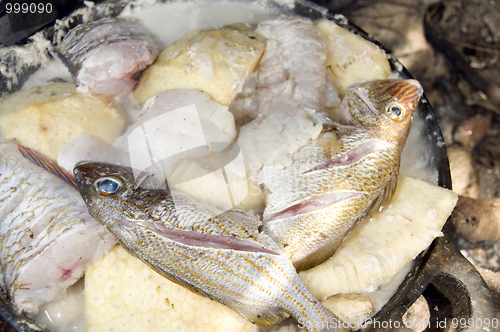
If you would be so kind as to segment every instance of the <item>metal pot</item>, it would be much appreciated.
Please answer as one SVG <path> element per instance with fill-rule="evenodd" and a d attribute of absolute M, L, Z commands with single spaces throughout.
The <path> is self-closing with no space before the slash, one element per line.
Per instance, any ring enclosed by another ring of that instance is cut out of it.
<path fill-rule="evenodd" d="M 431 309 L 437 306 L 439 310 L 431 310 L 430 329 L 447 330 L 464 326 L 456 324 L 472 319 L 483 322 L 487 319 L 493 319 L 495 311 L 488 288 L 476 270 L 460 253 L 452 242 L 453 226 L 448 222 L 443 229 L 445 236 L 434 241 L 432 245 L 415 260 L 413 268 L 399 287 L 398 291 L 391 299 L 362 330 L 367 331 L 381 328 L 388 329 L 401 329 L 404 325 L 401 317 L 422 293 L 426 298 Z M 446 149 L 436 117 L 425 96 L 421 100 L 416 116 L 420 117 L 424 123 L 423 138 L 431 149 L 429 165 L 438 172 L 438 185 L 451 189 L 451 179 Z M 295 14 L 308 17 L 314 20 L 326 18 L 374 43 L 387 52 L 392 69 L 405 78 L 413 78 L 394 56 L 366 33 L 351 23 L 343 16 L 329 12 L 327 9 L 305 0 L 295 0 L 293 6 L 288 6 L 285 2 L 270 0 L 268 7 L 289 14 Z M 29 319 L 16 313 L 4 292 L 0 292 L 0 316 L 18 331 L 44 331 Z M 19 81 L 12 83 L 6 76 L 0 75 L 0 96 L 5 93 L 17 91 L 33 72 L 37 70 L 39 66 L 27 64 L 17 71 Z M 99 6 L 106 6 L 113 17 L 118 15 L 128 2 L 124 0 L 113 1 L 109 0 L 100 2 Z M 1 61 L 8 66 L 14 66 L 20 60 L 15 57 L 5 57 Z M 43 30 L 48 39 L 52 39 L 55 32 L 53 24 Z M 74 15 L 74 20 L 69 28 L 82 22 L 82 15 Z M 96 9 L 91 15 L 90 20 L 99 19 L 102 15 Z M 494 328 L 482 326 L 483 330 L 490 331 Z M 381 326 L 380 322 L 391 322 Z"/>

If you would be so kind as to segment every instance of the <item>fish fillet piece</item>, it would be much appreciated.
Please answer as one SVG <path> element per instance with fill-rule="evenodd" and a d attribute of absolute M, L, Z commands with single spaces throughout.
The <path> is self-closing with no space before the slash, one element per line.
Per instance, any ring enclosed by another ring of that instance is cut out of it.
<path fill-rule="evenodd" d="M 348 235 L 333 257 L 321 264 L 309 270 L 300 272 L 300 276 L 314 295 L 323 300 L 336 294 L 365 293 L 373 292 L 382 284 L 389 281 L 407 264 L 430 245 L 434 238 L 442 236 L 441 229 L 454 208 L 457 201 L 457 195 L 451 191 L 424 181 L 402 176 L 399 176 L 398 185 L 390 204 L 386 205 L 381 212 L 374 213 L 372 217 L 364 220 L 354 229 Z"/>
<path fill-rule="evenodd" d="M 144 106 L 143 112 L 139 118 L 130 125 L 126 132 L 113 143 L 113 147 L 128 153 L 133 168 L 140 170 L 146 169 L 155 163 L 162 164 L 163 170 L 162 181 L 169 175 L 182 160 L 188 157 L 196 157 L 207 156 L 210 152 L 210 142 L 232 142 L 236 136 L 236 129 L 233 115 L 229 112 L 227 107 L 211 99 L 209 95 L 199 90 L 172 89 L 160 92 L 149 100 Z M 161 178 L 158 171 L 157 176 Z"/>
<path fill-rule="evenodd" d="M 99 258 L 117 243 L 114 237 L 89 215 L 84 203 L 76 190 L 57 177 L 36 166 L 24 158 L 13 141 L 1 140 L 0 145 L 1 162 L 0 167 L 0 238 L 2 250 L 0 258 L 5 284 L 8 294 L 18 310 L 30 314 L 37 313 L 39 306 L 52 300 L 65 289 L 74 283 L 84 274 L 84 270 L 88 263 Z"/>
<path fill-rule="evenodd" d="M 328 322 L 336 322 L 337 318 L 314 298 L 303 284 L 290 261 L 282 254 L 270 237 L 258 231 L 261 222 L 255 216 L 236 211 L 224 212 L 188 196 L 174 193 L 162 193 L 158 190 L 148 189 L 137 186 L 131 169 L 114 165 L 98 163 L 82 163 L 75 167 L 74 174 L 80 191 L 89 208 L 90 213 L 99 220 L 113 233 L 128 252 L 136 256 L 163 276 L 191 290 L 228 306 L 250 321 L 258 325 L 268 325 L 276 323 L 291 315 L 300 321 L 308 322 L 310 331 L 327 331 Z"/>
<path fill-rule="evenodd" d="M 310 19 L 296 16 L 281 15 L 261 22 L 255 32 L 267 38 L 265 51 L 254 73 L 244 88 L 242 95 L 236 98 L 231 108 L 238 118 L 246 116 L 253 120 L 242 127 L 239 134 L 238 143 L 242 150 L 246 163 L 252 170 L 257 171 L 264 165 L 289 166 L 292 161 L 291 155 L 311 140 L 317 138 L 323 127 L 311 119 L 316 113 L 323 112 L 325 106 L 333 106 L 341 103 L 326 71 L 325 64 L 326 55 L 325 44 L 319 32 Z"/>
<path fill-rule="evenodd" d="M 136 84 L 135 76 L 153 62 L 158 54 L 156 44 L 149 32 L 138 23 L 118 18 L 105 18 L 94 22 L 78 25 L 69 32 L 56 49 L 63 61 L 71 72 L 79 92 L 86 94 L 94 93 L 113 96 L 126 94 L 132 90 Z"/>
<path fill-rule="evenodd" d="M 245 81 L 257 64 L 264 50 L 265 46 L 263 38 L 254 32 L 253 28 L 245 24 L 235 24 L 214 29 L 206 30 L 197 30 L 187 33 L 164 50 L 159 56 L 155 64 L 148 68 L 142 76 L 136 90 L 134 92 L 134 98 L 138 103 L 143 103 L 149 98 L 159 92 L 170 89 L 198 89 L 205 92 L 214 100 L 226 106 L 230 104 L 236 94 L 240 92 Z"/>
<path fill-rule="evenodd" d="M 272 237 L 298 270 L 308 269 L 328 259 L 335 251 L 356 222 L 365 216 L 371 209 L 375 210 L 381 203 L 389 200 L 394 190 L 399 169 L 401 152 L 405 144 L 414 111 L 422 92 L 420 84 L 413 80 L 381 80 L 362 83 L 351 86 L 344 101 L 352 126 L 335 125 L 333 131 L 322 134 L 319 140 L 313 140 L 296 152 L 291 165 L 284 168 L 265 166 L 260 175 L 260 181 L 266 188 L 267 195 L 264 216 L 264 231 Z M 323 144 L 330 139 L 332 144 Z M 333 148 L 338 144 L 338 149 Z"/>
<path fill-rule="evenodd" d="M 100 260 L 90 264 L 86 271 L 85 278 L 85 312 L 88 332 L 127 331 L 131 330 L 149 332 L 171 330 L 175 330 L 199 332 L 231 332 L 235 331 L 250 332 L 258 332 L 258 327 L 252 324 L 231 309 L 219 303 L 194 293 L 158 274 L 141 261 L 128 253 L 119 245 L 114 248 Z"/>
<path fill-rule="evenodd" d="M 154 162 L 159 162 L 165 167 L 160 180 L 164 181 L 183 159 L 190 157 L 207 157 L 214 148 L 213 142 L 224 143 L 233 141 L 236 135 L 236 129 L 233 115 L 229 112 L 227 107 L 211 99 L 206 93 L 196 90 L 173 89 L 161 92 L 144 105 L 141 116 L 132 123 L 124 134 L 116 139 L 112 146 L 106 145 L 89 135 L 81 135 L 68 142 L 60 151 L 58 158 L 58 164 L 72 173 L 75 164 L 83 160 L 105 162 L 127 166 L 135 165 L 137 169 L 143 170 L 153 165 Z M 175 174 L 171 181 L 176 180 Z"/>
<path fill-rule="evenodd" d="M 7 139 L 15 138 L 22 145 L 34 149 L 55 161 L 59 150 L 68 142 L 81 134 L 87 134 L 106 144 L 110 144 L 124 131 L 126 119 L 121 109 L 112 98 L 100 95 L 87 96 L 76 92 L 74 83 L 55 83 L 28 89 L 24 91 L 15 93 L 4 98 L 0 104 L 0 131 L 3 137 Z"/>
<path fill-rule="evenodd" d="M 34 318 L 34 319 L 38 326 L 42 326 L 51 332 L 65 332 L 70 331 L 79 332 L 83 332 L 82 330 L 86 325 L 86 320 L 84 314 L 84 288 L 85 278 L 80 278 L 76 283 L 69 287 L 60 295 L 53 300 L 41 306 L 38 313 Z M 89 266 L 85 270 L 86 272 Z"/>

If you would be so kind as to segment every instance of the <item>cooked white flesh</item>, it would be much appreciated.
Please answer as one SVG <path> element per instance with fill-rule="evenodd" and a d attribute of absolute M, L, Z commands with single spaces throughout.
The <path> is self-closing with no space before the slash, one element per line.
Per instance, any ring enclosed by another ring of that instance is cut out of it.
<path fill-rule="evenodd" d="M 40 305 L 53 300 L 56 296 L 82 276 L 88 263 L 99 258 L 116 243 L 114 237 L 89 215 L 86 207 L 78 192 L 62 180 L 33 164 L 22 156 L 14 142 L 2 140 L 0 144 L 0 238 L 2 250 L 0 256 L 0 262 L 5 278 L 5 283 L 9 296 L 18 309 L 30 314 L 36 314 Z"/>
<path fill-rule="evenodd" d="M 134 22 L 113 18 L 107 18 L 95 22 L 79 25 L 69 32 L 57 49 L 63 60 L 70 70 L 78 87 L 77 91 L 85 94 L 94 93 L 109 95 L 122 95 L 131 91 L 136 84 L 135 75 L 144 69 L 155 60 L 158 52 L 152 37 L 142 26 Z"/>
<path fill-rule="evenodd" d="M 138 170 L 144 170 L 151 166 L 162 165 L 164 177 L 168 176 L 182 160 L 188 157 L 200 157 L 208 155 L 210 151 L 209 144 L 213 142 L 232 142 L 236 135 L 236 130 L 233 115 L 229 112 L 227 107 L 213 100 L 204 92 L 197 90 L 172 89 L 164 91 L 151 98 L 144 106 L 143 114 L 128 128 L 126 132 L 113 143 L 113 147 L 117 148 L 129 154 L 132 167 Z M 158 178 L 161 182 L 165 179 Z"/>
<path fill-rule="evenodd" d="M 256 32 L 267 38 L 266 49 L 259 64 L 243 91 L 243 95 L 236 98 L 231 108 L 238 117 L 247 116 L 255 119 L 241 128 L 238 140 L 246 162 L 253 170 L 258 170 L 264 165 L 286 166 L 292 163 L 291 155 L 311 139 L 317 139 L 323 125 L 311 121 L 310 116 L 323 111 L 324 107 L 338 104 L 339 100 L 333 87 L 328 80 L 324 63 L 326 58 L 325 45 L 317 29 L 309 18 L 282 15 L 260 23 Z"/>
<path fill-rule="evenodd" d="M 99 161 L 134 167 L 140 171 L 152 166 L 160 164 L 165 167 L 164 176 L 168 176 L 185 157 L 203 157 L 208 155 L 210 151 L 209 144 L 213 142 L 230 142 L 234 140 L 236 133 L 233 115 L 229 112 L 228 108 L 211 99 L 208 95 L 198 90 L 180 90 L 163 91 L 152 98 L 144 106 L 142 115 L 128 127 L 127 131 L 115 141 L 111 147 L 101 143 L 89 135 L 82 135 L 76 138 L 63 147 L 58 158 L 58 163 L 72 173 L 74 165 L 80 161 Z"/>

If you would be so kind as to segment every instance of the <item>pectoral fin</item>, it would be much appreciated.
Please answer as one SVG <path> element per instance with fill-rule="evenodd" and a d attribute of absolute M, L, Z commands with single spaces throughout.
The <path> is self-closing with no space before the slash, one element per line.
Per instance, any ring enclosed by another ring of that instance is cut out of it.
<path fill-rule="evenodd" d="M 388 182 L 386 186 L 382 192 L 373 202 L 366 214 L 366 216 L 371 216 L 374 212 L 378 211 L 385 206 L 386 206 L 390 203 L 394 193 L 396 189 L 397 181 L 397 175 L 393 175 Z"/>
<path fill-rule="evenodd" d="M 273 250 L 264 247 L 257 242 L 250 240 L 242 239 L 231 236 L 216 235 L 208 233 L 203 233 L 196 231 L 182 230 L 170 228 L 166 228 L 163 224 L 152 222 L 142 221 L 140 222 L 136 222 L 136 225 L 144 227 L 162 237 L 167 239 L 184 245 L 208 249 L 227 249 L 239 251 L 254 252 L 266 254 L 279 255 L 279 253 Z"/>

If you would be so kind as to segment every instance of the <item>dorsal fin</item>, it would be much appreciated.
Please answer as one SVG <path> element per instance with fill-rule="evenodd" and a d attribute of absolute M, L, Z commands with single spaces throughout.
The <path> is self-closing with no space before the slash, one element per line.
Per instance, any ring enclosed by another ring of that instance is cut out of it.
<path fill-rule="evenodd" d="M 57 164 L 48 158 L 36 151 L 27 147 L 18 144 L 18 148 L 21 154 L 27 159 L 36 165 L 56 176 L 63 180 L 75 188 L 77 188 L 73 175 Z"/>

